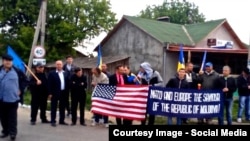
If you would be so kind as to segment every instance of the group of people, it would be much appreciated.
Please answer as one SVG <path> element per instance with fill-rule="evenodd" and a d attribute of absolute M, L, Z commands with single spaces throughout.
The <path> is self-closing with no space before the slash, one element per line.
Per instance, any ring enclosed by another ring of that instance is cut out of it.
<path fill-rule="evenodd" d="M 139 73 L 136 75 L 131 72 L 128 66 L 118 65 L 114 74 L 110 75 L 110 73 L 102 73 L 100 69 L 96 68 L 92 70 L 94 75 L 93 74 L 92 85 L 95 86 L 99 83 L 103 83 L 113 85 L 125 85 L 127 84 L 157 86 L 169 88 L 185 89 L 189 89 L 218 90 L 222 90 L 224 97 L 224 107 L 223 111 L 225 110 L 227 125 L 232 125 L 232 118 L 233 96 L 236 90 L 238 90 L 239 96 L 239 105 L 237 117 L 237 122 L 242 122 L 243 111 L 245 111 L 245 120 L 250 122 L 250 72 L 248 68 L 243 69 L 241 74 L 236 78 L 231 75 L 231 68 L 227 65 L 223 66 L 222 70 L 221 75 L 213 69 L 213 65 L 210 61 L 204 64 L 204 70 L 201 70 L 197 73 L 193 71 L 194 67 L 193 63 L 190 62 L 186 63 L 185 68 L 180 68 L 174 76 L 168 80 L 167 84 L 163 84 L 163 80 L 160 74 L 157 70 L 154 70 L 148 62 L 145 62 L 140 65 Z M 141 121 L 141 125 L 145 125 L 147 120 L 147 125 L 154 125 L 155 121 L 155 115 L 146 115 L 146 119 L 143 121 Z M 116 118 L 116 125 L 132 125 L 132 120 Z M 212 118 L 198 118 L 196 122 L 200 125 L 205 124 L 212 124 Z M 99 123 L 100 119 L 103 118 L 106 125 L 108 121 L 108 117 L 96 114 L 94 115 L 95 119 L 93 125 Z M 176 125 L 188 124 L 188 119 L 176 117 Z M 222 117 L 218 117 L 218 125 L 224 125 L 224 113 Z M 173 117 L 167 117 L 167 125 L 173 125 L 172 121 Z"/>
<path fill-rule="evenodd" d="M 236 79 L 231 76 L 230 75 L 231 70 L 229 66 L 223 66 L 222 77 L 213 69 L 213 65 L 210 61 L 204 65 L 206 69 L 200 71 L 198 74 L 193 71 L 193 64 L 190 62 L 186 64 L 185 68 L 180 68 L 174 76 L 165 84 L 163 83 L 163 79 L 158 71 L 153 69 L 151 65 L 147 62 L 143 62 L 140 66 L 138 74 L 133 74 L 130 70 L 129 66 L 119 65 L 116 66 L 114 75 L 107 71 L 107 65 L 103 63 L 101 68 L 97 67 L 92 69 L 92 80 L 91 85 L 94 87 L 99 84 L 122 85 L 130 84 L 131 85 L 145 85 L 171 88 L 186 89 L 202 89 L 207 90 L 222 89 L 224 96 L 224 105 L 226 112 L 227 124 L 232 125 L 232 116 L 233 94 L 238 88 L 239 98 L 239 106 L 237 118 L 237 122 L 242 122 L 243 111 L 245 110 L 245 117 L 248 122 L 250 119 L 250 73 L 248 68 L 243 69 L 241 74 Z M 64 125 L 69 125 L 65 121 L 65 116 L 72 114 L 71 125 L 76 125 L 77 121 L 77 110 L 79 104 L 80 112 L 80 124 L 86 127 L 84 115 L 86 99 L 87 78 L 83 74 L 82 69 L 74 65 L 72 56 L 67 56 L 65 65 L 61 60 L 55 61 L 55 70 L 49 71 L 48 76 L 44 69 L 45 65 L 38 63 L 34 68 L 35 73 L 25 83 L 28 87 L 31 93 L 31 112 L 30 119 L 31 125 L 36 125 L 38 111 L 40 108 L 40 118 L 42 123 L 50 123 L 52 127 L 56 127 L 56 114 L 58 105 L 59 107 L 59 124 Z M 20 102 L 20 96 L 25 86 L 22 82 L 25 79 L 20 79 L 24 76 L 20 74 L 20 70 L 13 66 L 13 58 L 9 55 L 3 55 L 2 58 L 3 64 L 0 68 L 0 117 L 2 128 L 3 128 L 1 138 L 4 138 L 10 135 L 11 140 L 15 140 L 17 133 L 17 116 L 18 102 Z M 106 127 L 108 127 L 108 116 L 98 114 L 94 114 L 93 126 L 100 123 L 102 119 Z M 145 120 L 141 121 L 141 125 L 154 125 L 155 121 L 155 115 L 146 115 Z M 132 125 L 132 120 L 116 118 L 116 125 Z M 51 111 L 50 120 L 46 117 L 47 101 L 49 98 L 51 102 Z M 176 124 L 180 125 L 188 122 L 187 118 L 176 118 Z M 198 119 L 198 124 L 211 124 L 211 119 Z M 219 125 L 224 125 L 224 117 L 219 117 L 218 120 Z M 168 117 L 167 124 L 172 125 L 172 117 Z"/>
<path fill-rule="evenodd" d="M 65 121 L 65 116 L 71 114 L 72 117 L 71 120 L 72 121 L 71 126 L 76 125 L 77 119 L 77 110 L 79 104 L 80 112 L 80 125 L 86 126 L 84 118 L 84 111 L 86 99 L 86 95 L 87 81 L 86 76 L 84 76 L 81 68 L 77 67 L 73 64 L 73 56 L 67 56 L 65 65 L 61 60 L 55 61 L 55 70 L 49 71 L 48 77 L 44 71 L 44 66 L 39 63 L 35 66 L 35 76 L 31 76 L 30 82 L 31 102 L 31 125 L 35 125 L 38 111 L 40 108 L 40 117 L 42 123 L 50 123 L 52 127 L 56 127 L 56 117 L 57 107 L 59 107 L 59 124 L 64 125 L 69 125 Z M 51 113 L 50 122 L 46 116 L 47 102 L 48 98 L 51 102 L 51 108 L 50 106 Z"/>

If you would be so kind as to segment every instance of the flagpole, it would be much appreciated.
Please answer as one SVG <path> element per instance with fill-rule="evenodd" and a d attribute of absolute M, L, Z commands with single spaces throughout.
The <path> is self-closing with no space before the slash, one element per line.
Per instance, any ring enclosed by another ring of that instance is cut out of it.
<path fill-rule="evenodd" d="M 202 63 L 201 66 L 200 71 L 202 71 L 206 60 L 207 51 L 205 51 L 203 57 Z"/>
<path fill-rule="evenodd" d="M 192 51 L 188 50 L 188 58 L 187 63 L 190 63 L 191 61 L 191 52 Z"/>
<path fill-rule="evenodd" d="M 39 80 L 37 77 L 32 71 L 25 63 L 24 65 L 27 70 L 36 80 L 36 81 L 40 81 Z"/>

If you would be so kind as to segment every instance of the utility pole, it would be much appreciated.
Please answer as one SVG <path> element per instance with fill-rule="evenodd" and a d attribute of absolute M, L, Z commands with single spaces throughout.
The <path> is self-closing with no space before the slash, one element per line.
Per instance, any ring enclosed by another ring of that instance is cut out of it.
<path fill-rule="evenodd" d="M 37 21 L 37 23 L 34 36 L 29 58 L 28 67 L 31 68 L 33 63 L 34 53 L 34 51 L 36 47 L 38 42 L 39 34 L 41 31 L 40 44 L 41 42 L 40 46 L 44 48 L 45 32 L 46 17 L 47 5 L 47 0 L 42 0 L 40 8 L 39 15 Z M 30 75 L 28 71 L 26 73 L 27 77 L 28 76 Z"/>
<path fill-rule="evenodd" d="M 44 47 L 45 33 L 46 19 L 47 4 L 46 0 L 43 0 L 43 3 L 41 8 L 42 10 L 42 15 L 41 18 L 42 18 L 41 22 L 42 20 L 41 25 L 41 40 L 40 38 L 41 42 L 40 40 L 41 44 L 41 46 Z"/>

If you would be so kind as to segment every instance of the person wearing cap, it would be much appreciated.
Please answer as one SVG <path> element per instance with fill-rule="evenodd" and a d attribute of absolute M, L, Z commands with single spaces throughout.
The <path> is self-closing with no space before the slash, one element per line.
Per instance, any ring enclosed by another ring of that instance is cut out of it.
<path fill-rule="evenodd" d="M 75 71 L 75 74 L 73 74 L 70 81 L 71 87 L 71 107 L 72 121 L 71 126 L 76 125 L 77 117 L 77 113 L 78 105 L 79 103 L 80 115 L 80 123 L 82 126 L 86 126 L 85 121 L 85 110 L 86 96 L 87 80 L 86 76 L 84 76 L 81 68 L 77 67 L 76 67 L 74 71 Z"/>
<path fill-rule="evenodd" d="M 30 119 L 31 125 L 35 125 L 38 111 L 40 108 L 40 118 L 42 123 L 49 123 L 51 122 L 47 120 L 46 115 L 47 104 L 48 94 L 48 80 L 46 75 L 44 71 L 44 66 L 42 63 L 38 63 L 35 67 L 35 73 L 34 73 L 38 80 L 37 80 L 32 76 L 31 75 L 30 82 L 31 101 L 31 121 Z"/>
<path fill-rule="evenodd" d="M 245 117 L 248 122 L 250 119 L 250 72 L 248 68 L 244 68 L 242 71 L 241 75 L 237 78 L 237 85 L 239 97 L 238 113 L 237 116 L 237 122 L 241 123 L 242 121 L 242 116 L 244 108 L 245 110 Z"/>
<path fill-rule="evenodd" d="M 211 62 L 207 62 L 206 64 L 205 62 L 205 71 L 201 70 L 199 73 L 198 77 L 198 81 L 201 85 L 201 89 L 206 90 L 212 90 L 217 88 L 216 83 L 216 82 L 219 78 L 219 74 L 213 69 L 213 64 Z M 212 119 L 211 118 L 207 118 L 206 120 L 206 124 L 211 124 Z M 202 124 L 204 123 L 204 119 L 198 119 L 198 124 Z"/>
<path fill-rule="evenodd" d="M 17 115 L 18 103 L 20 99 L 19 97 L 20 93 L 18 77 L 17 73 L 13 67 L 13 57 L 9 55 L 3 55 L 2 58 L 3 67 L 1 68 L 0 73 L 0 116 L 2 128 L 3 128 L 1 138 L 4 138 L 10 136 L 10 140 L 15 140 L 17 133 Z"/>

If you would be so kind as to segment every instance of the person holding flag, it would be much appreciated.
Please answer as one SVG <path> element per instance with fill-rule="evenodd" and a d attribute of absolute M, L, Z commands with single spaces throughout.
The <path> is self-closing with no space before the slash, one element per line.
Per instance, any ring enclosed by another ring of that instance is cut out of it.
<path fill-rule="evenodd" d="M 94 88 L 99 84 L 109 84 L 109 78 L 101 71 L 99 67 L 95 67 L 97 68 L 93 68 L 92 71 L 92 80 L 91 84 Z M 109 126 L 108 121 L 108 116 L 104 116 L 99 114 L 95 114 L 95 112 L 93 117 L 94 119 L 92 125 L 93 126 L 97 126 L 95 125 L 100 123 L 100 119 L 103 118 L 103 122 L 107 128 Z"/>
<path fill-rule="evenodd" d="M 216 81 L 219 79 L 219 75 L 213 68 L 213 64 L 210 62 L 206 62 L 204 66 L 205 66 L 205 71 L 201 70 L 199 73 L 198 77 L 198 81 L 201 85 L 201 89 L 206 90 L 213 90 L 217 88 L 216 83 L 217 85 Z M 202 119 L 198 119 L 198 124 L 203 124 L 204 122 L 204 120 Z M 210 124 L 211 123 L 211 119 L 206 119 L 206 124 Z"/>
<path fill-rule="evenodd" d="M 18 111 L 17 113 L 18 107 L 18 103 L 20 99 L 19 94 L 20 96 L 20 91 L 18 79 L 18 75 L 14 68 L 13 67 L 13 57 L 7 54 L 2 56 L 3 64 L 3 66 L 0 70 L 0 108 L 0 116 L 2 128 L 3 128 L 1 138 L 5 138 L 9 136 L 11 140 L 15 140 L 17 133 L 17 119 Z"/>
<path fill-rule="evenodd" d="M 8 46 L 7 49 L 7 54 L 11 56 L 12 56 L 13 60 L 13 67 L 17 73 L 18 75 L 18 79 L 20 91 L 20 96 L 19 94 L 20 99 L 19 102 L 22 106 L 23 104 L 23 100 L 24 92 L 29 83 L 29 81 L 26 75 L 25 74 L 26 69 L 25 68 L 25 64 L 22 60 L 16 53 L 12 48 L 13 47 Z"/>
<path fill-rule="evenodd" d="M 163 80 L 159 72 L 153 69 L 151 65 L 147 62 L 143 62 L 140 66 L 140 70 L 138 76 L 137 74 L 137 79 L 139 79 L 142 85 L 156 86 L 163 87 L 164 83 L 163 85 Z M 148 125 L 154 125 L 155 119 L 155 115 L 149 115 Z M 142 121 L 141 120 L 141 125 L 145 125 L 146 123 L 146 119 Z"/>

